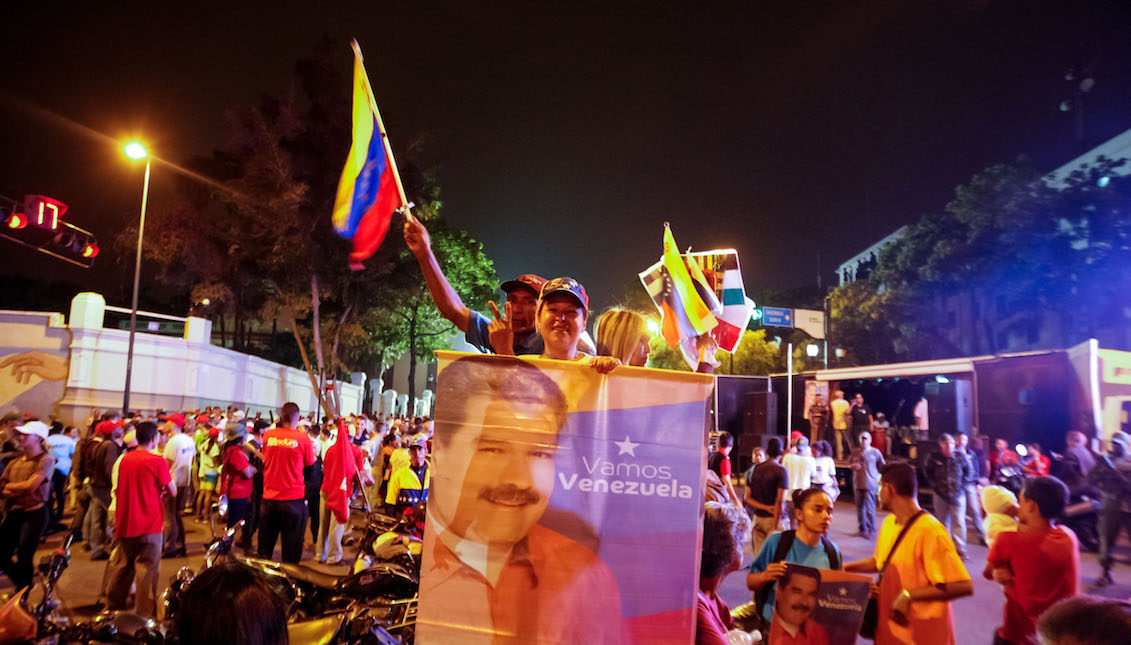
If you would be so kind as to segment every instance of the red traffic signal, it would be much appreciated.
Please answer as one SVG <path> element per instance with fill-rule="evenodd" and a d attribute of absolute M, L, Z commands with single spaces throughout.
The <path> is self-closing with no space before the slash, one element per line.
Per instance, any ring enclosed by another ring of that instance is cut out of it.
<path fill-rule="evenodd" d="M 6 219 L 6 227 L 10 229 L 17 230 L 23 229 L 28 225 L 27 217 L 22 213 L 13 213 Z"/>

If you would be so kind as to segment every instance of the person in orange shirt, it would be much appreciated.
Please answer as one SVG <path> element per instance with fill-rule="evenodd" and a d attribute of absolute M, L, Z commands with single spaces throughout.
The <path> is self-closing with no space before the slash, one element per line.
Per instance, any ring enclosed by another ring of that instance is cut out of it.
<path fill-rule="evenodd" d="M 418 640 L 433 645 L 513 645 L 539 643 L 627 644 L 622 620 L 620 592 L 615 576 L 593 550 L 574 540 L 538 524 L 547 508 L 554 485 L 558 434 L 566 419 L 566 399 L 556 383 L 536 366 L 514 358 L 476 356 L 461 358 L 444 368 L 437 385 L 434 466 L 424 541 L 417 626 Z"/>
<path fill-rule="evenodd" d="M 891 512 L 882 525 L 873 557 L 847 564 L 844 571 L 863 573 L 881 572 L 877 601 L 878 617 L 875 642 L 879 645 L 895 644 L 918 645 L 955 645 L 955 640 L 950 600 L 973 594 L 973 584 L 944 526 L 935 518 L 921 509 L 917 499 L 917 483 L 915 469 L 907 463 L 889 463 L 882 468 L 879 497 L 882 508 Z M 892 549 L 904 527 L 908 527 L 897 548 Z"/>

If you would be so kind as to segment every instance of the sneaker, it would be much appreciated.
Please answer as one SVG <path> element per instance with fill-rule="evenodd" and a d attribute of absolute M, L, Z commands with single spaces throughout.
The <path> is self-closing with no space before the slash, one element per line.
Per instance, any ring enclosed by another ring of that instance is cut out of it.
<path fill-rule="evenodd" d="M 1104 570 L 1099 578 L 1096 580 L 1095 585 L 1099 587 L 1105 587 L 1114 583 L 1113 579 L 1109 570 Z"/>
<path fill-rule="evenodd" d="M 98 561 L 111 559 L 109 553 L 105 551 L 100 551 L 102 552 L 92 553 L 90 559 L 93 561 Z"/>

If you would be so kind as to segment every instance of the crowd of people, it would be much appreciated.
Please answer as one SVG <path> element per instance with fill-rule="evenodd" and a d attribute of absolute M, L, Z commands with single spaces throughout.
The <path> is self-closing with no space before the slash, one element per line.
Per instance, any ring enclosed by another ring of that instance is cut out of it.
<path fill-rule="evenodd" d="M 1112 548 L 1121 528 L 1131 529 L 1126 500 L 1131 499 L 1131 437 L 1117 431 L 1106 455 L 1092 453 L 1082 432 L 1069 432 L 1065 454 L 1043 462 L 1037 444 L 1028 445 L 1029 463 L 1018 494 L 1002 486 L 991 485 L 1002 469 L 1021 466 L 1023 459 L 1000 438 L 987 454 L 980 439 L 940 434 L 937 448 L 917 466 L 911 461 L 887 456 L 871 444 L 871 433 L 861 428 L 852 439 L 847 461 L 858 518 L 858 537 L 874 542 L 873 556 L 842 564 L 839 547 L 828 535 L 839 487 L 834 471 L 832 490 L 820 461 L 832 452 L 822 439 L 814 457 L 808 438 L 796 431 L 787 446 L 776 436 L 754 452 L 754 465 L 741 477 L 746 488 L 740 505 L 729 498 L 725 486 L 708 487 L 703 562 L 714 562 L 718 555 L 707 548 L 720 542 L 738 546 L 739 556 L 725 568 L 726 574 L 739 569 L 743 540 L 749 536 L 754 556 L 745 580 L 753 595 L 754 611 L 770 643 L 821 642 L 821 638 L 798 630 L 783 635 L 770 626 L 775 594 L 790 563 L 816 568 L 880 575 L 872 593 L 877 608 L 876 643 L 955 643 L 951 601 L 975 592 L 967 567 L 967 518 L 971 519 L 970 533 L 984 546 L 990 546 L 981 574 L 1001 585 L 1006 600 L 1002 624 L 989 639 L 996 644 L 1125 642 L 1126 633 L 1091 625 L 1074 627 L 1070 616 L 1105 615 L 1125 629 L 1131 617 L 1127 606 L 1078 596 L 1080 584 L 1080 546 L 1074 531 L 1060 524 L 1071 497 L 1083 491 L 1100 499 L 1100 586 L 1111 584 Z M 716 591 L 722 580 L 712 574 L 701 579 L 698 643 L 720 645 L 734 625 Z M 722 432 L 717 449 L 726 457 L 709 459 L 707 481 L 728 477 L 731 437 Z M 930 485 L 931 512 L 920 507 L 919 479 Z M 875 517 L 876 503 L 890 513 L 877 528 Z M 716 507 L 744 509 L 748 518 Z"/>
<path fill-rule="evenodd" d="M 234 407 L 151 414 L 95 411 L 83 430 L 11 411 L 0 423 L 0 443 L 7 448 L 1 482 L 7 509 L 0 527 L 0 566 L 18 589 L 33 582 L 33 555 L 46 535 L 68 530 L 94 560 L 108 560 L 100 598 L 107 609 L 125 609 L 131 589 L 135 589 L 135 612 L 155 618 L 160 559 L 187 557 L 185 518 L 202 523 L 219 520 L 230 528 L 244 521 L 239 543 L 250 554 L 274 560 L 276 542 L 281 543 L 279 560 L 296 564 L 303 558 L 305 533 L 309 525 L 316 560 L 333 564 L 342 562 L 345 528 L 327 508 L 327 487 L 340 485 L 325 479 L 322 472 L 334 471 L 342 454 L 352 455 L 359 476 L 350 482 L 351 494 L 365 495 L 372 507 L 396 513 L 426 498 L 429 481 L 425 456 L 432 436 L 432 422 L 426 417 L 372 419 L 364 415 L 350 415 L 337 423 L 302 414 L 295 403 L 286 403 L 271 421 L 258 414 L 250 418 Z M 211 517 L 221 496 L 227 513 L 221 518 Z M 339 438 L 348 443 L 348 453 L 332 450 Z M 61 524 L 69 508 L 70 525 Z"/>

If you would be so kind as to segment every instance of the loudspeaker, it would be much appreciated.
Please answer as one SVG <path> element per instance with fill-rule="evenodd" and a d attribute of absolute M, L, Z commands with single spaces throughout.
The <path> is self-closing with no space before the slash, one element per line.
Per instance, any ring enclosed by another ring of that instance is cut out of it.
<path fill-rule="evenodd" d="M 773 436 L 777 434 L 777 394 L 772 392 L 755 392 L 747 394 L 744 398 L 743 403 L 744 434 L 761 435 Z"/>

